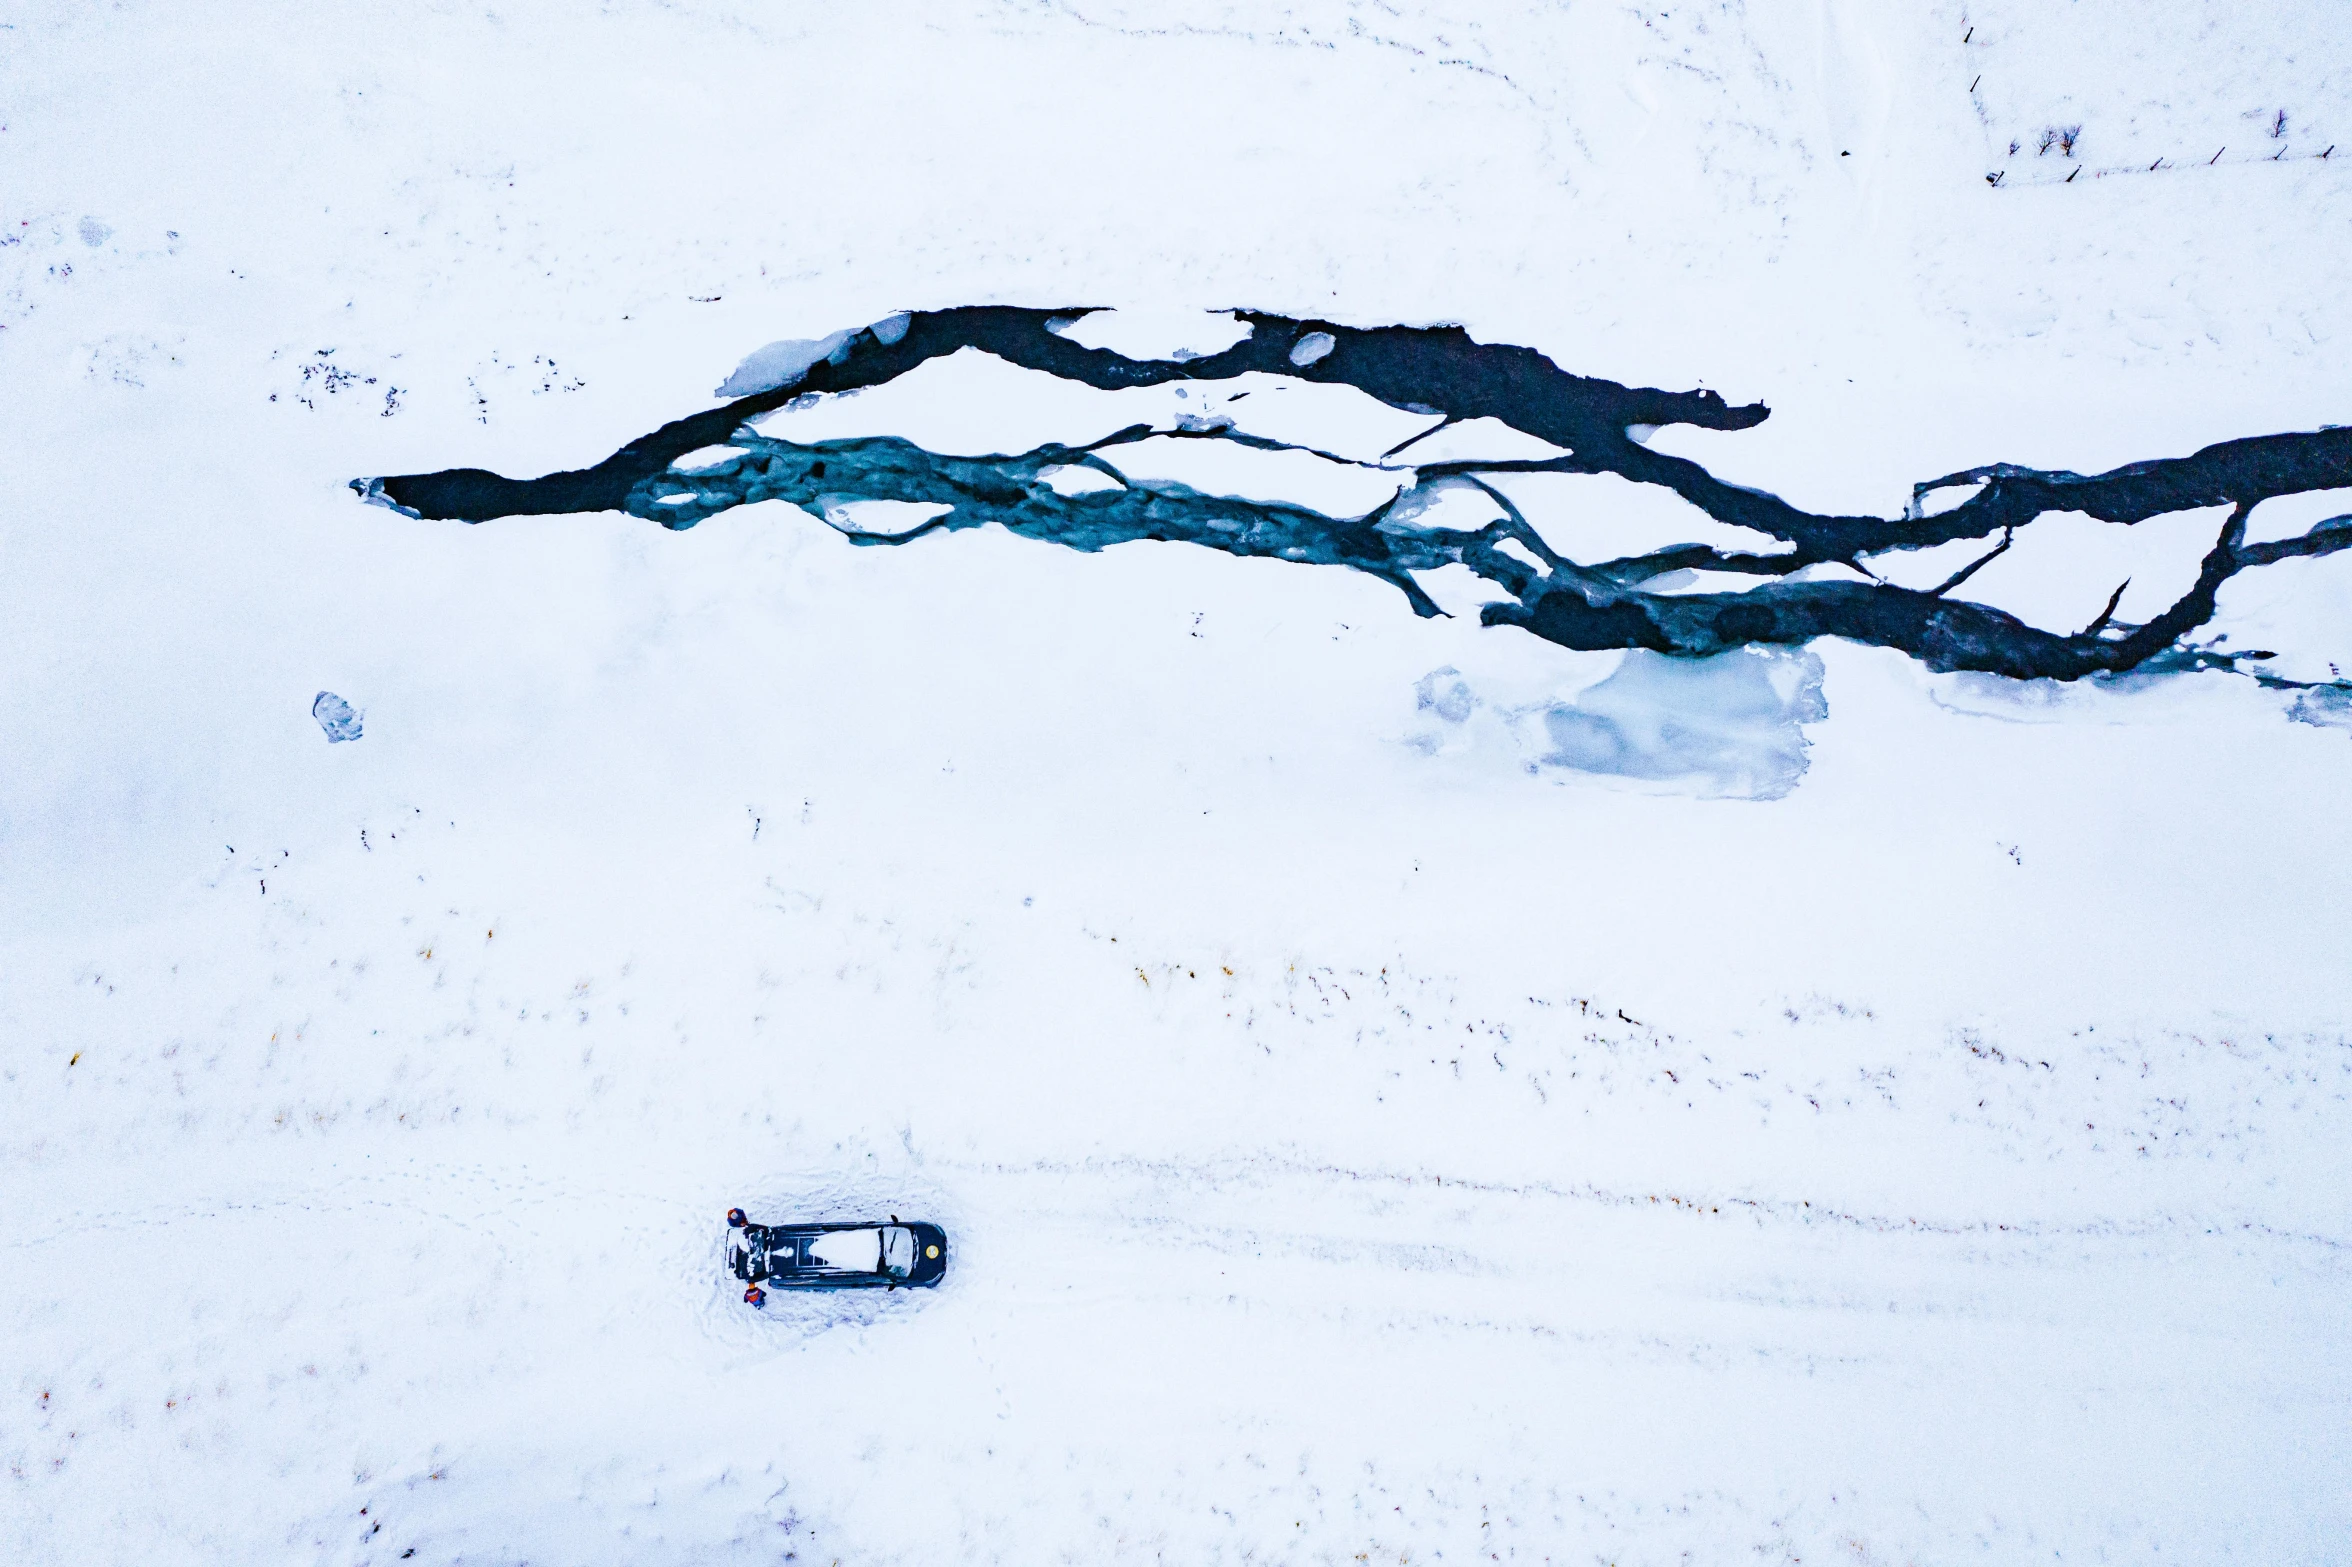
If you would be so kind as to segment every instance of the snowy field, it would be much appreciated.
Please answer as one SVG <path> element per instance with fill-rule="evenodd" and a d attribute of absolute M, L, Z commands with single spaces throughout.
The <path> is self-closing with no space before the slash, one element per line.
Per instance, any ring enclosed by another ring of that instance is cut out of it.
<path fill-rule="evenodd" d="M 2352 419 L 2352 154 L 2303 141 L 2352 131 L 2352 39 L 2324 4 L 1673 5 L 520 4 L 20 7 L 0 42 L 0 1561 L 34 1563 L 2352 1562 L 2352 742 L 2342 708 L 2225 672 L 2061 686 L 1929 673 L 1896 652 L 1826 641 L 1745 675 L 1761 735 L 1677 761 L 1678 674 L 1410 609 L 1365 575 L 1144 542 L 1086 555 L 984 528 L 875 549 L 777 501 L 669 533 L 620 513 L 427 523 L 355 499 L 351 478 L 473 464 L 518 477 L 591 463 L 712 393 L 760 345 L 960 303 L 1264 310 L 1366 323 L 1454 321 L 1585 374 L 1772 405 L 1753 431 L 1664 430 L 1656 443 L 1811 507 L 1898 515 L 1917 481 L 1997 460 L 2085 471 Z M 955 1241 L 939 1290 L 742 1303 L 720 1266 L 723 1212 L 934 1219 Z M 2116 585 L 2198 546 L 2057 515 L 1985 572 L 1984 601 L 2078 627 Z M 2352 556 L 2233 582 L 2218 623 L 2308 681 L 2352 667 Z M 1560 745 L 1563 703 L 1619 722 L 1649 763 L 1599 771 Z M 2341 496 L 2256 514 L 2276 538 L 2352 508 Z M 364 735 L 330 745 L 311 706 L 348 698 Z"/>

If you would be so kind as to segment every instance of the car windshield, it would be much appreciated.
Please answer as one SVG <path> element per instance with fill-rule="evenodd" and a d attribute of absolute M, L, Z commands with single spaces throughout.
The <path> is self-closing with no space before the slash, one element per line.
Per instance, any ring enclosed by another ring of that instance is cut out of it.
<path fill-rule="evenodd" d="M 906 1278 L 913 1269 L 916 1252 L 916 1238 L 912 1231 L 904 1227 L 894 1227 L 883 1231 L 883 1269 L 894 1277 Z"/>

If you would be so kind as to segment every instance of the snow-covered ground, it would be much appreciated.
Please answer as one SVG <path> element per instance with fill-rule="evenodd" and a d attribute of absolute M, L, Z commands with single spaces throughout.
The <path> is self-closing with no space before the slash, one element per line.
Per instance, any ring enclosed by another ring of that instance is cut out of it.
<path fill-rule="evenodd" d="M 2284 109 L 2293 128 L 2352 124 L 2352 49 L 2324 6 L 2181 4 L 2120 41 L 2025 9 L 1291 5 L 569 6 L 33 6 L 0 30 L 0 1325 L 0 1560 L 32 1562 L 2347 1561 L 2352 1537 L 2352 1032 L 2352 740 L 2328 708 L 2226 674 L 2072 687 L 1926 675 L 1895 653 L 1821 644 L 1818 721 L 1800 656 L 1770 670 L 1766 752 L 1809 741 L 1793 789 L 1724 788 L 1719 765 L 1582 770 L 1559 759 L 1564 707 L 1637 729 L 1675 679 L 1408 607 L 1367 577 L 1143 543 L 1085 556 L 982 529 L 876 550 L 776 502 L 670 534 L 616 514 L 447 525 L 358 504 L 348 478 L 472 463 L 519 476 L 584 463 L 689 410 L 759 345 L 956 302 L 1258 308 L 1372 323 L 1452 319 L 1585 373 L 1772 404 L 1755 431 L 1662 430 L 1655 444 L 1811 506 L 1897 513 L 1915 481 L 1997 460 L 2084 470 L 2346 419 L 2348 153 L 2110 173 L 2110 159 Z M 956 1243 L 940 1290 L 742 1307 L 718 1267 L 726 1206 L 764 1217 L 932 1217 Z M 2051 516 L 1985 573 L 1984 597 L 2063 621 L 2179 551 Z M 2222 607 L 2314 680 L 2351 655 L 2352 569 L 2341 555 L 2250 574 Z M 1988 181 L 2012 131 L 2066 114 L 2097 177 Z M 365 734 L 330 745 L 312 706 L 345 697 Z"/>

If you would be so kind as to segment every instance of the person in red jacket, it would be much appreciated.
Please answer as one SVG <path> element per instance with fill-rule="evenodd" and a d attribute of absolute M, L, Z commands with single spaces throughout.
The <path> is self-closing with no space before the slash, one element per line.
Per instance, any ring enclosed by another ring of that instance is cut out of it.
<path fill-rule="evenodd" d="M 729 1227 L 727 1254 L 728 1268 L 737 1277 L 752 1283 L 750 1226 L 742 1208 L 730 1208 L 727 1216 Z"/>
<path fill-rule="evenodd" d="M 728 1259 L 730 1269 L 739 1278 L 748 1282 L 743 1301 L 756 1309 L 763 1309 L 766 1295 L 751 1270 L 751 1227 L 743 1210 L 731 1207 L 727 1216 L 729 1228 Z"/>

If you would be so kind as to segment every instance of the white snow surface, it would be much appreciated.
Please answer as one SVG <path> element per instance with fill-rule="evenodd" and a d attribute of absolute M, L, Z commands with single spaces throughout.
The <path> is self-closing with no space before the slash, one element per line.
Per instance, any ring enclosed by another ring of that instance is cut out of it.
<path fill-rule="evenodd" d="M 2148 5 L 2132 0 L 2072 0 L 2056 5 L 2020 0 L 1978 0 L 1965 13 L 1967 25 L 1945 71 L 1966 73 L 1988 140 L 1987 168 L 2020 179 L 2061 183 L 2080 169 L 2097 178 L 2218 169 L 2222 164 L 2318 157 L 2334 146 L 2352 148 L 2352 52 L 2341 40 L 2342 14 L 2312 4 Z"/>
<path fill-rule="evenodd" d="M 878 1227 L 828 1232 L 814 1240 L 808 1249 L 811 1260 L 822 1266 L 872 1271 L 878 1268 L 881 1256 L 882 1233 Z"/>
<path fill-rule="evenodd" d="M 1960 8 L 1290 4 L 609 5 L 77 6 L 45 0 L 0 30 L 0 377 L 0 1559 L 11 1563 L 2344 1562 L 2351 1533 L 2350 746 L 2339 709 L 2222 674 L 2070 686 L 1945 676 L 1844 644 L 1774 668 L 1773 707 L 1702 693 L 1712 736 L 1676 740 L 1676 678 L 1409 607 L 1369 577 L 1146 542 L 1081 555 L 986 528 L 866 548 L 781 502 L 671 532 L 614 514 L 441 525 L 359 503 L 347 479 L 443 467 L 574 469 L 694 409 L 753 351 L 921 307 L 988 301 L 1460 323 L 1583 373 L 1773 405 L 1750 432 L 1656 431 L 1652 445 L 1818 510 L 1900 511 L 1914 481 L 2001 460 L 2083 471 L 2346 418 L 2348 155 L 1988 186 L 1987 138 L 2067 112 L 2138 157 L 2280 101 L 2295 131 L 2344 124 L 2346 31 L 2325 5 L 2182 0 L 2157 30 L 2015 5 L 1975 44 Z M 720 1264 L 729 1205 L 768 1219 L 934 1218 L 952 1238 L 941 1288 L 743 1304 Z M 2321 678 L 2346 604 L 2342 557 L 2241 578 L 2223 608 Z M 1560 709 L 1609 717 L 1626 768 L 1545 762 Z M 327 689 L 367 714 L 363 738 L 329 746 L 308 708 Z M 1674 517 L 1607 507 L 1630 539 L 1713 539 Z M 1764 761 L 1778 799 L 1716 787 Z M 937 429 L 988 425 L 941 397 Z"/>

